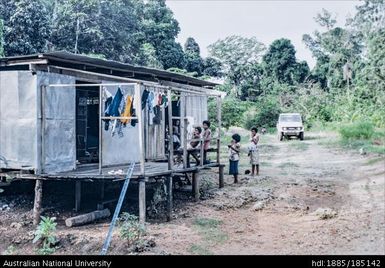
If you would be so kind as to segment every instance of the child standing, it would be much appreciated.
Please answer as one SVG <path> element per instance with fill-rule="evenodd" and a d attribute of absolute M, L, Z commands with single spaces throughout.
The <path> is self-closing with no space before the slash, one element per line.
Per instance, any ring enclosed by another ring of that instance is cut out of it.
<path fill-rule="evenodd" d="M 258 130 L 256 127 L 252 127 L 254 128 L 251 128 L 251 135 L 249 151 L 250 163 L 252 166 L 252 171 L 251 176 L 253 176 L 255 175 L 255 171 L 256 169 L 256 174 L 259 175 L 259 151 L 258 147 L 259 137 Z"/>
<path fill-rule="evenodd" d="M 202 123 L 204 131 L 203 133 L 204 145 L 204 149 L 203 162 L 204 164 L 208 164 L 209 163 L 207 160 L 207 150 L 209 149 L 211 138 L 210 122 L 207 120 L 206 120 Z"/>
<path fill-rule="evenodd" d="M 229 151 L 229 174 L 234 176 L 234 183 L 238 183 L 238 165 L 240 157 L 240 146 L 241 148 L 240 142 L 241 138 L 239 134 L 235 134 L 232 136 L 232 140 L 230 145 L 228 145 Z"/>

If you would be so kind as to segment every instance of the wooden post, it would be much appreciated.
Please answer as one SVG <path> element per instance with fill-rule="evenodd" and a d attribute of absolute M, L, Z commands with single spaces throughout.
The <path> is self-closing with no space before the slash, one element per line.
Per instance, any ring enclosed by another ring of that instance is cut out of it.
<path fill-rule="evenodd" d="M 192 191 L 194 198 L 194 199 L 197 203 L 199 200 L 200 195 L 199 190 L 200 173 L 201 172 L 197 171 L 192 174 Z"/>
<path fill-rule="evenodd" d="M 218 122 L 217 131 L 217 162 L 220 166 L 220 153 L 221 135 L 221 100 L 222 102 L 221 97 L 217 97 L 217 124 Z"/>
<path fill-rule="evenodd" d="M 171 175 L 167 177 L 167 182 L 166 180 L 167 186 L 167 221 L 171 221 L 172 216 L 173 200 L 173 180 L 172 175 Z"/>
<path fill-rule="evenodd" d="M 168 169 L 169 170 L 173 170 L 174 162 L 174 157 L 173 137 L 173 125 L 172 108 L 171 89 L 168 89 L 167 93 L 168 103 L 168 108 L 169 134 L 169 142 L 168 146 L 169 150 Z"/>
<path fill-rule="evenodd" d="M 136 109 L 138 121 L 139 133 L 139 143 L 140 163 L 140 172 L 143 177 L 144 177 L 145 171 L 145 161 L 144 140 L 144 128 L 142 112 L 141 97 L 141 86 L 138 82 L 135 86 L 135 93 Z"/>
<path fill-rule="evenodd" d="M 38 225 L 40 221 L 41 211 L 42 195 L 43 185 L 43 181 L 39 179 L 37 179 L 35 185 L 35 196 L 34 200 L 33 217 L 33 223 L 34 225 Z"/>
<path fill-rule="evenodd" d="M 183 167 L 186 168 L 187 166 L 187 126 L 186 109 L 186 99 L 184 93 L 181 93 L 181 106 L 180 104 L 181 109 L 180 113 L 182 118 L 183 118 L 182 125 L 183 133 Z"/>
<path fill-rule="evenodd" d="M 219 165 L 219 188 L 223 188 L 224 186 L 224 165 Z"/>
<path fill-rule="evenodd" d="M 77 213 L 80 209 L 81 201 L 81 181 L 76 181 L 75 184 L 75 210 Z"/>
<path fill-rule="evenodd" d="M 141 224 L 144 224 L 146 219 L 146 201 L 145 184 L 145 180 L 143 177 L 139 182 L 139 220 Z"/>
<path fill-rule="evenodd" d="M 204 156 L 203 158 L 204 154 L 204 138 L 201 138 L 201 142 L 200 146 L 201 144 L 200 151 L 200 166 L 203 166 L 204 164 Z"/>

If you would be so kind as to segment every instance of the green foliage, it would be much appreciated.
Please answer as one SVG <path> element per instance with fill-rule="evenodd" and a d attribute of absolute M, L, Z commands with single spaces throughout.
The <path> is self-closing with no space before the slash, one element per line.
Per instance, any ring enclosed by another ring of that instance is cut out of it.
<path fill-rule="evenodd" d="M 127 241 L 128 245 L 130 245 L 135 242 L 139 240 L 145 233 L 145 229 L 144 225 L 140 224 L 138 217 L 135 216 L 125 212 L 123 213 L 122 213 L 119 219 L 120 229 L 119 228 L 120 234 L 120 236 Z"/>
<path fill-rule="evenodd" d="M 241 102 L 235 98 L 233 97 L 228 97 L 223 100 L 222 105 L 222 125 L 224 128 L 228 128 L 231 126 L 242 126 L 243 122 L 243 115 L 247 110 L 250 104 L 249 102 Z M 209 115 L 210 120 L 214 122 L 216 117 L 215 112 L 213 112 L 217 110 L 208 108 L 211 112 Z M 212 103 L 211 103 L 211 105 L 216 105 Z"/>
<path fill-rule="evenodd" d="M 368 122 L 356 122 L 351 124 L 347 125 L 341 127 L 339 131 L 342 138 L 347 140 L 356 139 L 369 139 L 373 137 L 374 133 L 374 127 L 372 123 Z"/>
<path fill-rule="evenodd" d="M 47 48 L 47 41 L 51 33 L 49 14 L 41 0 L 32 1 L 26 0 L 17 0 L 15 1 L 7 1 L 1 3 L 0 12 L 0 16 L 4 21 L 4 49 L 7 56 L 31 54 L 45 51 Z"/>
<path fill-rule="evenodd" d="M 216 59 L 211 57 L 206 57 L 208 58 L 204 59 L 203 66 L 203 74 L 207 76 L 216 77 L 221 77 L 223 76 L 222 69 L 222 65 L 220 61 Z"/>
<path fill-rule="evenodd" d="M 49 218 L 51 217 L 43 217 L 42 215 L 41 220 L 35 232 L 35 238 L 33 239 L 33 243 L 35 243 L 39 241 L 41 241 L 42 245 L 38 250 L 39 253 L 45 255 L 54 253 L 55 249 L 54 246 L 57 242 L 55 233 L 57 224 L 55 221 L 56 219 L 55 217 Z"/>
<path fill-rule="evenodd" d="M 202 249 L 205 251 L 212 245 L 219 244 L 224 242 L 228 239 L 228 235 L 221 230 L 220 227 L 222 223 L 222 221 L 214 219 L 206 218 L 196 218 L 193 222 L 194 227 L 202 237 L 204 241 L 203 245 L 196 248 L 196 251 L 201 251 Z"/>
<path fill-rule="evenodd" d="M 243 125 L 246 129 L 250 129 L 253 127 L 264 127 L 266 128 L 275 126 L 277 122 L 280 112 L 281 114 L 281 109 L 279 103 L 275 97 L 271 97 L 269 98 L 262 98 L 254 104 L 250 110 L 244 114 L 244 125 Z"/>
<path fill-rule="evenodd" d="M 294 85 L 296 83 L 302 83 L 309 73 L 309 68 L 306 62 L 298 63 L 295 56 L 295 49 L 290 40 L 282 38 L 274 41 L 269 47 L 268 51 L 264 54 L 262 63 L 264 75 L 277 82 L 284 84 Z"/>

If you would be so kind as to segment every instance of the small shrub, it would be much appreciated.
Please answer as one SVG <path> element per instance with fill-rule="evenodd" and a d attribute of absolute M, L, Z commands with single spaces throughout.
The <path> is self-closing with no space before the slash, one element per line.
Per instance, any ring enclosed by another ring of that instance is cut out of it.
<path fill-rule="evenodd" d="M 373 137 L 374 133 L 375 133 L 373 124 L 369 122 L 357 122 L 352 124 L 346 125 L 340 128 L 339 131 L 343 139 L 347 140 L 358 139 L 369 139 Z"/>
<path fill-rule="evenodd" d="M 135 242 L 139 240 L 145 233 L 145 229 L 144 225 L 140 224 L 137 216 L 124 212 L 119 219 L 120 225 L 120 236 L 127 241 L 128 245 L 130 245 Z"/>
<path fill-rule="evenodd" d="M 51 217 L 43 217 L 42 215 L 41 220 L 35 232 L 35 237 L 33 241 L 33 243 L 39 242 L 40 240 L 42 244 L 41 248 L 38 249 L 38 253 L 44 255 L 50 254 L 54 253 L 55 249 L 54 246 L 57 242 L 55 234 L 56 230 L 57 223 L 55 222 L 56 218 L 55 217 L 49 218 Z"/>

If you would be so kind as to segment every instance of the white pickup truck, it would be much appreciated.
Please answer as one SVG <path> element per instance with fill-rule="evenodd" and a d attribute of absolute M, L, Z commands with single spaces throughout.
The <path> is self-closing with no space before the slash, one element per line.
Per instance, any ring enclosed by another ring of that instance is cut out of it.
<path fill-rule="evenodd" d="M 301 115 L 298 113 L 283 113 L 279 115 L 279 117 L 277 125 L 278 137 L 280 141 L 282 141 L 284 137 L 289 138 L 293 136 L 295 136 L 302 140 L 304 139 L 304 129 Z"/>

